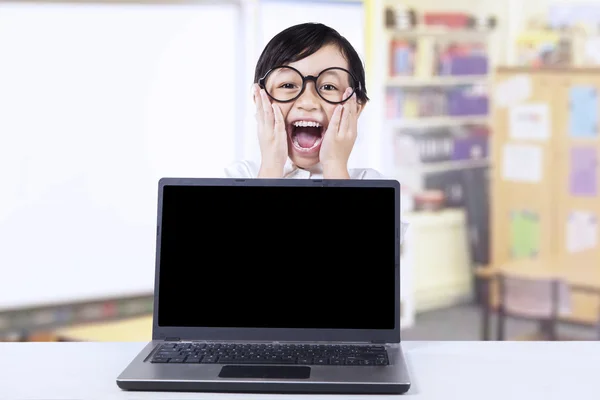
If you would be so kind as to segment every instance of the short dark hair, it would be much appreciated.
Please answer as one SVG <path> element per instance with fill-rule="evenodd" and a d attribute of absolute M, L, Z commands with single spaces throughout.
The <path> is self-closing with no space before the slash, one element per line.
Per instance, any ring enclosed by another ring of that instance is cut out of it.
<path fill-rule="evenodd" d="M 281 65 L 286 65 L 312 55 L 324 46 L 331 44 L 336 45 L 348 62 L 350 71 L 360 84 L 360 89 L 356 93 L 359 104 L 364 104 L 369 100 L 367 93 L 365 81 L 365 72 L 361 59 L 354 48 L 347 39 L 334 29 L 321 23 L 304 23 L 289 27 L 273 37 L 265 47 L 258 60 L 255 71 L 254 84 L 258 82 L 271 68 Z"/>

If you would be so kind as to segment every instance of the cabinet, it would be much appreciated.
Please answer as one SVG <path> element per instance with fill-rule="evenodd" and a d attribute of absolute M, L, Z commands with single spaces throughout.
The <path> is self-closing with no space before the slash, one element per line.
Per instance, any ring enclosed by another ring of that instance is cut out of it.
<path fill-rule="evenodd" d="M 452 306 L 472 299 L 473 289 L 473 282 L 468 241 L 466 212 L 462 209 L 446 209 L 439 211 L 423 211 L 408 213 L 407 218 L 410 224 L 410 234 L 407 235 L 406 240 L 412 274 L 414 307 L 416 313 Z"/>

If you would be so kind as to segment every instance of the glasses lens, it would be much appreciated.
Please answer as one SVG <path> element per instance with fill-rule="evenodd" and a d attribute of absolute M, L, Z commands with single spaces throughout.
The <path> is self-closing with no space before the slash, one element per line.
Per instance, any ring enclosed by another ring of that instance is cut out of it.
<path fill-rule="evenodd" d="M 340 102 L 345 101 L 352 95 L 353 91 L 351 92 L 349 96 L 344 96 L 345 91 L 349 87 L 353 89 L 356 87 L 356 83 L 350 74 L 346 71 L 342 69 L 328 69 L 321 73 L 317 81 L 317 88 L 321 96 L 326 100 L 332 102 Z"/>
<path fill-rule="evenodd" d="M 302 90 L 303 77 L 296 70 L 286 67 L 278 67 L 270 72 L 266 78 L 265 85 L 265 90 L 273 99 L 283 102 L 291 100 L 297 97 Z M 343 69 L 332 68 L 324 71 L 320 74 L 316 83 L 316 87 L 320 94 L 325 100 L 336 103 L 345 101 L 352 95 L 352 91 L 349 96 L 343 97 L 347 88 L 356 88 L 356 83 L 351 74 Z"/>
<path fill-rule="evenodd" d="M 270 72 L 266 79 L 265 86 L 265 90 L 270 96 L 279 101 L 287 101 L 293 99 L 301 92 L 303 79 L 301 75 L 293 69 L 285 67 L 281 67 L 275 69 Z"/>

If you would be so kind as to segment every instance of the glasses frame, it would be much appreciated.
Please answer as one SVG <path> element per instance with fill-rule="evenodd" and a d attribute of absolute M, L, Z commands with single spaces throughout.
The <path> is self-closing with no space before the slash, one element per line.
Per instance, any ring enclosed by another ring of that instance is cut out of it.
<path fill-rule="evenodd" d="M 361 90 L 361 86 L 358 80 L 351 72 L 344 68 L 338 67 L 330 67 L 323 70 L 316 76 L 310 75 L 305 76 L 298 70 L 290 66 L 281 65 L 272 68 L 267 71 L 262 78 L 258 80 L 259 85 L 271 99 L 281 103 L 288 103 L 296 100 L 306 91 L 306 83 L 312 81 L 315 85 L 316 91 L 320 98 L 331 104 L 340 104 L 345 102 L 350 99 L 353 95 Z M 273 71 L 282 68 L 288 68 L 298 73 L 302 78 L 302 87 L 299 93 L 294 98 L 287 100 L 280 100 L 273 97 L 266 89 L 265 83 L 267 78 Z M 331 70 L 340 70 L 348 73 L 356 85 L 352 87 L 352 92 L 345 100 L 334 102 L 324 98 L 316 86 L 318 78 L 324 73 Z"/>

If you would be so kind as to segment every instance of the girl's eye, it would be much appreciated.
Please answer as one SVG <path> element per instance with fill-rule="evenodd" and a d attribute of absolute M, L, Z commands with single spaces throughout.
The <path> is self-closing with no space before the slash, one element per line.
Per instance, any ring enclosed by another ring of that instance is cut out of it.
<path fill-rule="evenodd" d="M 286 83 L 284 84 L 283 84 L 279 87 L 286 89 L 295 89 L 296 85 L 292 83 Z"/>
<path fill-rule="evenodd" d="M 329 91 L 338 89 L 333 85 L 331 84 L 325 84 L 321 86 L 321 89 L 324 90 Z"/>

